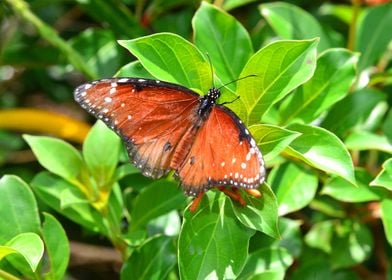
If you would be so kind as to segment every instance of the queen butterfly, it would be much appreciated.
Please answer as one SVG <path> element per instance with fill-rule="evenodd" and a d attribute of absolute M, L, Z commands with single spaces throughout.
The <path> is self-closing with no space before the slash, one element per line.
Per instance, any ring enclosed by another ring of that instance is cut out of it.
<path fill-rule="evenodd" d="M 252 189 L 257 187 L 264 181 L 266 171 L 261 153 L 249 131 L 235 113 L 222 105 L 215 104 L 220 95 L 220 90 L 214 87 L 203 97 L 183 86 L 157 80 L 130 78 L 114 78 L 95 81 L 81 85 L 75 91 L 74 95 L 77 102 L 90 113 L 105 123 L 121 137 L 125 143 L 131 160 L 136 167 L 140 169 L 143 175 L 154 178 L 160 178 L 171 170 L 175 170 L 175 175 L 179 178 L 181 186 L 187 195 L 196 196 L 215 186 L 227 186 L 239 188 Z"/>

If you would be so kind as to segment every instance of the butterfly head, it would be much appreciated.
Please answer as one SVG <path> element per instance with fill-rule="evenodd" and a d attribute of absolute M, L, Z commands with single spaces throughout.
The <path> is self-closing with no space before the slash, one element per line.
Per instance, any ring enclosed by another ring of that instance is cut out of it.
<path fill-rule="evenodd" d="M 219 89 L 213 87 L 213 88 L 210 89 L 206 95 L 200 98 L 200 103 L 197 113 L 198 111 L 198 115 L 202 117 L 207 117 L 212 108 L 215 104 L 221 93 Z"/>

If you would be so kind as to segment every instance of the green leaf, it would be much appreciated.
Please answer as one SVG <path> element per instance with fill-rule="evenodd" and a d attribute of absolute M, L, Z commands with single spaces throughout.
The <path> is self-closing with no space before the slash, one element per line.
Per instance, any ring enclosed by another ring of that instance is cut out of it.
<path fill-rule="evenodd" d="M 379 5 L 373 8 L 370 8 L 364 17 L 359 23 L 356 39 L 356 50 L 362 53 L 359 63 L 359 70 L 362 70 L 370 66 L 374 65 L 387 50 L 388 45 L 392 39 L 392 33 L 388 31 L 392 30 L 392 3 L 383 5 Z"/>
<path fill-rule="evenodd" d="M 276 195 L 279 207 L 279 215 L 284 215 L 298 210 L 308 205 L 313 199 L 316 193 L 318 185 L 318 178 L 314 173 L 294 163 L 287 162 L 273 169 L 269 174 L 268 181 Z"/>
<path fill-rule="evenodd" d="M 344 220 L 340 221 L 324 221 L 314 225 L 305 238 L 306 243 L 311 247 L 320 249 L 329 254 L 332 267 L 337 268 L 348 267 L 362 262 L 369 257 L 373 247 L 373 241 L 370 231 L 366 226 L 351 220 Z"/>
<path fill-rule="evenodd" d="M 86 66 L 100 77 L 112 77 L 114 74 L 121 65 L 122 59 L 122 55 L 121 50 L 116 41 L 114 34 L 110 30 L 94 29 L 87 29 L 72 39 L 70 43 L 74 49 L 78 50 L 80 54 L 86 62 Z"/>
<path fill-rule="evenodd" d="M 51 172 L 67 180 L 72 182 L 76 181 L 78 176 L 84 167 L 84 163 L 80 154 L 74 147 L 62 140 L 43 136 L 39 136 L 23 135 L 24 138 L 31 148 L 41 165 Z"/>
<path fill-rule="evenodd" d="M 152 75 L 146 70 L 143 67 L 139 61 L 134 61 L 123 66 L 115 75 L 117 77 L 128 77 L 143 78 L 154 79 L 156 78 Z"/>
<path fill-rule="evenodd" d="M 179 84 L 191 88 L 200 90 L 204 93 L 208 91 L 212 84 L 210 67 L 196 47 L 181 37 L 177 35 L 169 33 L 161 33 L 130 40 L 120 40 L 119 44 L 129 50 L 133 55 L 137 57 L 145 69 L 155 77 L 162 80 Z"/>
<path fill-rule="evenodd" d="M 358 55 L 351 52 L 345 49 L 329 49 L 320 56 L 317 61 L 317 68 L 312 78 L 298 89 L 295 93 L 290 95 L 282 104 L 280 108 L 281 118 L 284 124 L 297 120 L 307 123 L 312 121 L 318 117 L 333 104 L 340 100 L 348 94 L 351 85 L 356 77 L 356 71 L 355 67 L 358 60 Z"/>
<path fill-rule="evenodd" d="M 10 254 L 16 253 L 21 255 L 26 261 L 33 272 L 35 272 L 43 256 L 44 250 L 44 244 L 40 237 L 35 233 L 29 232 L 25 232 L 27 233 L 22 233 L 17 235 L 6 243 L 5 246 L 0 246 L 0 260 Z"/>
<path fill-rule="evenodd" d="M 50 264 L 50 269 L 48 273 L 53 279 L 63 279 L 67 268 L 70 255 L 70 248 L 68 240 L 65 232 L 61 224 L 57 221 L 55 217 L 48 213 L 44 213 L 45 220 L 42 227 L 42 232 L 45 244 L 47 256 Z"/>
<path fill-rule="evenodd" d="M 354 128 L 358 128 L 365 123 L 371 113 L 378 103 L 386 99 L 386 97 L 384 93 L 371 89 L 367 88 L 354 92 L 333 106 L 322 123 L 322 126 L 332 132 L 341 137 L 345 136 L 348 131 Z M 350 111 L 346 109 L 350 107 Z"/>
<path fill-rule="evenodd" d="M 147 227 L 147 229 L 149 236 L 153 236 L 158 234 L 162 234 L 166 236 L 178 236 L 180 232 L 181 226 L 181 222 L 182 222 L 179 214 L 177 210 L 172 210 L 172 211 L 166 214 L 160 216 L 148 222 Z"/>
<path fill-rule="evenodd" d="M 279 231 L 281 235 L 281 240 L 275 240 L 271 246 L 275 246 L 276 245 L 280 247 L 285 248 L 289 252 L 291 256 L 298 258 L 301 253 L 303 245 L 303 238 L 301 230 L 302 221 L 298 220 L 293 220 L 283 217 L 279 217 Z"/>
<path fill-rule="evenodd" d="M 365 131 L 354 131 L 346 138 L 345 143 L 348 149 L 356 151 L 369 150 L 377 150 L 386 152 L 392 155 L 392 145 L 389 141 L 385 135 L 380 135 L 373 133 Z"/>
<path fill-rule="evenodd" d="M 32 191 L 26 183 L 18 177 L 13 175 L 5 175 L 0 180 L 0 215 L 1 219 L 0 234 L 0 244 L 2 244 L 21 233 L 29 232 L 40 233 L 40 222 L 37 204 Z"/>
<path fill-rule="evenodd" d="M 329 173 L 339 176 L 351 183 L 355 185 L 355 180 L 353 163 L 350 155 L 341 140 L 331 133 L 323 128 L 305 125 L 294 124 L 287 127 L 291 130 L 302 133 L 302 135 L 293 141 L 285 151 L 289 155 L 299 159 L 310 165 L 323 171 Z"/>
<path fill-rule="evenodd" d="M 174 245 L 174 241 L 170 238 L 165 236 L 159 236 L 148 241 L 138 250 L 132 253 L 131 257 L 126 261 L 122 268 L 121 275 L 121 279 L 125 280 L 128 279 L 139 279 L 154 280 L 165 279 L 176 263 L 176 249 Z"/>
<path fill-rule="evenodd" d="M 192 23 L 194 31 L 194 40 L 196 45 L 202 53 L 208 53 L 215 70 L 215 74 L 225 83 L 232 81 L 238 78 L 249 57 L 253 54 L 253 50 L 249 34 L 243 26 L 232 16 L 206 2 L 202 2 L 201 6 L 195 14 Z M 236 84 L 230 84 L 229 88 L 234 89 Z"/>
<path fill-rule="evenodd" d="M 309 79 L 313 74 L 316 67 L 316 52 L 317 40 L 309 40 L 307 41 L 281 41 L 275 42 L 265 47 L 253 55 L 245 66 L 240 76 L 256 75 L 255 78 L 238 81 L 237 92 L 246 107 L 248 118 L 240 116 L 243 120 L 247 120 L 247 123 L 251 124 L 258 123 L 263 115 L 272 105 L 280 100 L 284 97 L 291 91 Z"/>
<path fill-rule="evenodd" d="M 243 226 L 234 215 L 232 209 L 225 196 L 219 192 L 208 191 L 204 197 L 197 212 L 193 214 L 186 210 L 184 216 L 184 220 L 178 242 L 178 255 L 179 271 L 181 279 L 235 279 L 241 271 L 245 263 L 248 253 L 249 239 L 255 232 Z"/>
<path fill-rule="evenodd" d="M 333 178 L 323 187 L 322 194 L 329 195 L 337 200 L 347 202 L 355 203 L 379 200 L 387 194 L 381 189 L 374 187 L 369 187 L 369 183 L 373 177 L 364 170 L 356 170 L 355 176 L 357 181 L 357 187 L 340 178 Z"/>
<path fill-rule="evenodd" d="M 267 184 L 262 184 L 258 190 L 261 192 L 262 196 L 259 199 L 249 195 L 243 195 L 246 202 L 246 206 L 240 206 L 233 204 L 234 213 L 242 224 L 249 228 L 262 232 L 274 238 L 281 238 L 278 229 L 278 211 L 276 197 Z"/>
<path fill-rule="evenodd" d="M 300 133 L 288 130 L 277 126 L 262 124 L 258 125 L 253 125 L 249 127 L 252 135 L 255 139 L 258 145 L 261 149 L 264 159 L 267 162 L 271 161 L 275 158 L 295 139 L 300 136 Z"/>
<path fill-rule="evenodd" d="M 389 110 L 389 113 L 388 113 L 382 126 L 383 131 L 384 133 L 387 137 L 390 142 L 392 142 L 392 129 L 390 129 L 392 126 L 392 110 Z"/>
<path fill-rule="evenodd" d="M 280 272 L 283 276 L 286 269 L 291 266 L 294 260 L 292 256 L 288 253 L 286 249 L 282 248 L 265 248 L 258 250 L 251 253 L 248 258 L 245 266 L 240 275 L 238 279 L 260 279 L 260 275 L 267 273 L 276 272 Z M 274 278 L 264 278 L 267 279 L 276 279 Z M 254 277 L 257 275 L 259 277 Z"/>
<path fill-rule="evenodd" d="M 134 204 L 130 212 L 132 220 L 130 226 L 133 231 L 139 229 L 147 224 L 151 220 L 167 213 L 175 209 L 179 209 L 183 207 L 186 201 L 185 197 L 182 191 L 178 188 L 178 184 L 174 182 L 171 182 L 164 180 L 163 180 L 152 183 L 149 187 L 143 188 L 139 195 L 135 198 Z"/>
<path fill-rule="evenodd" d="M 113 30 L 119 35 L 129 37 L 135 37 L 140 36 L 145 32 L 141 26 L 131 12 L 124 3 L 113 0 L 76 0 L 84 9 L 84 10 L 99 22 L 103 23 L 104 22 L 109 24 L 112 30 Z"/>
<path fill-rule="evenodd" d="M 308 246 L 319 249 L 325 252 L 326 253 L 331 253 L 332 249 L 331 244 L 333 238 L 334 230 L 334 221 L 328 220 L 319 222 L 313 224 L 311 228 L 306 235 L 304 240 Z"/>
<path fill-rule="evenodd" d="M 331 264 L 333 268 L 351 267 L 351 266 L 362 263 L 364 261 L 369 257 L 373 249 L 373 238 L 371 232 L 367 226 L 355 221 L 344 221 L 340 224 L 334 229 L 335 235 L 333 241 L 331 244 L 332 248 L 334 248 L 331 252 Z"/>
<path fill-rule="evenodd" d="M 295 40 L 312 39 L 310 38 L 320 37 L 319 51 L 324 50 L 331 47 L 333 44 L 327 34 L 319 23 L 311 14 L 295 5 L 288 3 L 279 2 L 273 3 L 259 5 L 261 14 L 262 14 L 278 36 L 282 39 Z"/>
<path fill-rule="evenodd" d="M 223 9 L 227 11 L 243 6 L 253 2 L 255 2 L 258 0 L 225 0 L 223 4 Z"/>
<path fill-rule="evenodd" d="M 94 177 L 100 191 L 108 190 L 112 183 L 113 177 L 119 158 L 119 154 L 121 145 L 120 138 L 101 121 L 97 121 L 88 134 L 83 145 L 83 155 L 88 169 L 91 175 Z"/>
<path fill-rule="evenodd" d="M 382 169 L 375 179 L 371 182 L 370 183 L 371 186 L 378 186 L 383 187 L 389 190 L 392 190 L 392 158 L 390 158 L 382 164 Z"/>
<path fill-rule="evenodd" d="M 31 185 L 36 194 L 48 205 L 55 210 L 73 221 L 93 231 L 98 231 L 100 228 L 102 231 L 102 225 L 100 225 L 96 219 L 96 215 L 98 215 L 93 208 L 88 205 L 90 204 L 84 204 L 78 203 L 66 208 L 62 208 L 61 197 L 64 191 L 72 189 L 77 191 L 76 187 L 68 182 L 55 175 L 48 172 L 41 172 L 35 176 L 31 183 Z"/>
<path fill-rule="evenodd" d="M 382 200 L 380 205 L 381 207 L 381 218 L 383 225 L 386 237 L 389 244 L 392 245 L 392 214 L 391 216 L 392 210 L 392 199 L 388 198 Z"/>

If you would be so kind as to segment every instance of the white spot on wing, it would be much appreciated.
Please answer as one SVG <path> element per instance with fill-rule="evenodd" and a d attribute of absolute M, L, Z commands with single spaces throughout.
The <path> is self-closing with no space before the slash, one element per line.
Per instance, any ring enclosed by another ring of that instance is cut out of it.
<path fill-rule="evenodd" d="M 223 160 L 221 163 L 222 168 L 223 167 L 225 166 L 225 162 Z"/>
<path fill-rule="evenodd" d="M 116 87 L 112 87 L 109 92 L 110 95 L 111 93 L 111 95 L 115 93 L 116 91 Z"/>
<path fill-rule="evenodd" d="M 241 163 L 241 167 L 242 169 L 246 169 L 246 165 L 247 167 L 246 163 Z"/>
<path fill-rule="evenodd" d="M 105 96 L 104 101 L 108 103 L 112 102 L 112 98 L 110 97 L 106 97 Z"/>
<path fill-rule="evenodd" d="M 236 161 L 236 158 L 233 157 L 232 162 L 233 165 Z"/>

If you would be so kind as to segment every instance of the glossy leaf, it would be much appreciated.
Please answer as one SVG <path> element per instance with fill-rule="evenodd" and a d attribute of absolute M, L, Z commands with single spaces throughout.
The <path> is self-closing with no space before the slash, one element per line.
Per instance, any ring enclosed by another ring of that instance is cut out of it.
<path fill-rule="evenodd" d="M 55 217 L 48 213 L 44 213 L 45 220 L 42 226 L 42 232 L 45 244 L 47 256 L 48 260 L 50 264 L 50 270 L 48 274 L 54 279 L 63 279 L 64 276 L 67 269 L 70 255 L 70 246 L 67 237 L 66 233 L 60 223 L 56 219 Z"/>
<path fill-rule="evenodd" d="M 308 205 L 313 199 L 316 193 L 318 185 L 318 179 L 316 175 L 310 171 L 300 166 L 293 163 L 285 163 L 277 167 L 269 174 L 268 181 L 276 195 L 279 207 L 279 215 L 284 215 L 298 210 Z"/>
<path fill-rule="evenodd" d="M 185 204 L 186 200 L 184 194 L 178 187 L 177 183 L 164 180 L 152 183 L 150 186 L 142 189 L 142 190 L 135 200 L 131 211 L 130 211 L 132 220 L 130 225 L 132 230 L 136 230 L 146 225 L 151 220 L 167 213 L 175 209 L 181 208 Z"/>
<path fill-rule="evenodd" d="M 35 233 L 30 232 L 22 233 L 17 235 L 6 243 L 5 246 L 0 246 L 0 260 L 10 254 L 18 254 L 23 257 L 28 264 L 32 271 L 36 271 L 39 264 L 44 253 L 44 244 L 40 237 Z"/>
<path fill-rule="evenodd" d="M 285 151 L 289 155 L 299 159 L 314 167 L 324 171 L 341 177 L 351 183 L 355 185 L 355 180 L 353 163 L 349 153 L 342 142 L 335 135 L 324 129 L 318 127 L 306 125 L 295 124 L 288 127 L 291 130 L 302 133 L 302 135 L 293 141 Z"/>
<path fill-rule="evenodd" d="M 320 56 L 317 61 L 317 67 L 313 77 L 285 100 L 280 108 L 281 118 L 285 124 L 298 120 L 305 123 L 311 122 L 318 117 L 333 104 L 340 100 L 349 93 L 349 89 L 356 77 L 356 64 L 358 60 L 358 55 L 344 49 L 329 49 Z"/>
<path fill-rule="evenodd" d="M 75 181 L 83 168 L 84 168 L 84 164 L 81 156 L 79 152 L 73 147 L 69 144 L 62 140 L 49 137 L 41 136 L 36 136 L 24 135 L 24 139 L 26 140 L 33 151 L 38 160 L 41 165 L 51 172 L 67 180 Z"/>
<path fill-rule="evenodd" d="M 236 278 L 240 273 L 248 255 L 248 246 L 250 238 L 255 232 L 243 226 L 235 217 L 227 198 L 222 193 L 209 191 L 206 195 L 199 206 L 197 213 L 193 214 L 188 211 L 185 212 L 184 219 L 178 243 L 178 253 L 179 271 L 181 279 L 205 279 L 209 277 L 212 279 Z"/>
<path fill-rule="evenodd" d="M 382 169 L 381 171 L 373 181 L 371 182 L 370 183 L 371 186 L 378 186 L 383 187 L 389 190 L 392 190 L 392 158 L 390 158 L 382 164 Z"/>
<path fill-rule="evenodd" d="M 356 170 L 356 174 L 357 183 L 356 187 L 346 181 L 342 179 L 337 177 L 332 179 L 323 187 L 322 194 L 326 194 L 336 199 L 341 201 L 355 203 L 379 200 L 385 195 L 388 195 L 382 189 L 374 187 L 369 187 L 369 183 L 373 177 L 364 170 Z"/>
<path fill-rule="evenodd" d="M 364 150 L 377 150 L 386 152 L 392 155 L 392 145 L 389 141 L 385 135 L 380 135 L 373 133 L 365 131 L 354 131 L 346 138 L 345 143 L 348 149 L 353 150 L 359 151 Z"/>
<path fill-rule="evenodd" d="M 392 39 L 392 33 L 388 31 L 392 29 L 392 3 L 381 5 L 369 9 L 364 17 L 361 21 L 358 28 L 358 34 L 356 42 L 356 50 L 362 53 L 359 63 L 359 70 L 362 70 L 372 65 L 376 64 L 377 60 L 387 51 L 387 47 Z"/>
<path fill-rule="evenodd" d="M 362 89 L 351 94 L 333 106 L 322 123 L 322 126 L 332 132 L 341 137 L 354 128 L 359 127 L 365 123 L 375 106 L 386 98 L 384 93 L 371 89 Z M 350 111 L 346 109 L 350 107 Z"/>
<path fill-rule="evenodd" d="M 287 129 L 272 125 L 263 124 L 261 125 L 253 125 L 249 127 L 253 137 L 254 137 L 262 152 L 265 162 L 269 162 L 275 158 L 295 139 L 300 136 L 300 133 L 292 131 Z"/>
<path fill-rule="evenodd" d="M 291 91 L 309 79 L 313 74 L 316 67 L 316 52 L 317 40 L 310 40 L 306 41 L 279 41 L 271 44 L 265 47 L 256 53 L 249 59 L 240 76 L 256 75 L 256 77 L 238 81 L 237 92 L 246 107 L 248 116 L 247 121 L 251 125 L 259 122 L 262 116 L 272 105 L 280 100 L 284 97 Z M 243 116 L 239 116 L 244 120 L 247 119 Z"/>
<path fill-rule="evenodd" d="M 211 59 L 212 64 L 219 79 L 225 83 L 232 81 L 238 78 L 249 57 L 253 54 L 253 50 L 249 34 L 243 26 L 232 16 L 206 2 L 202 2 L 200 7 L 195 14 L 192 22 L 194 31 L 194 40 L 196 45 L 202 53 L 208 53 Z M 230 88 L 234 89 L 236 83 L 229 85 Z M 233 48 L 234 44 L 237 48 Z"/>
<path fill-rule="evenodd" d="M 154 76 L 162 80 L 179 84 L 191 88 L 197 89 L 204 93 L 208 91 L 212 84 L 210 67 L 196 47 L 181 37 L 177 35 L 169 33 L 161 33 L 130 40 L 121 40 L 119 43 L 137 57 L 145 69 Z"/>
<path fill-rule="evenodd" d="M 101 121 L 97 121 L 88 134 L 83 145 L 83 156 L 90 174 L 94 177 L 99 189 L 107 191 L 111 185 L 116 167 L 119 159 L 120 145 L 120 138 Z"/>
<path fill-rule="evenodd" d="M 132 253 L 131 257 L 126 261 L 122 268 L 121 275 L 121 279 L 125 280 L 130 279 L 137 279 L 154 280 L 165 279 L 176 263 L 176 249 L 174 245 L 174 241 L 170 238 L 165 236 L 160 236 L 152 239 L 143 244 L 143 246 L 138 250 Z"/>
<path fill-rule="evenodd" d="M 262 196 L 258 198 L 248 195 L 243 195 L 247 205 L 243 207 L 233 203 L 234 212 L 237 217 L 241 223 L 247 227 L 264 233 L 274 238 L 281 238 L 278 229 L 278 214 L 276 197 L 268 185 L 265 183 L 260 186 L 258 190 L 261 192 Z"/>
<path fill-rule="evenodd" d="M 295 5 L 288 3 L 278 2 L 276 3 L 269 3 L 260 5 L 260 13 L 264 16 L 275 32 L 281 39 L 300 40 L 307 39 L 311 39 L 316 37 L 320 37 L 320 41 L 319 50 L 324 50 L 332 46 L 331 40 L 320 24 L 311 14 Z"/>
<path fill-rule="evenodd" d="M 264 274 L 271 273 L 272 272 L 281 273 L 281 276 L 283 276 L 287 268 L 292 265 L 294 260 L 292 256 L 283 248 L 264 248 L 251 253 L 249 256 L 246 264 L 238 279 L 259 279 Z M 264 278 L 267 279 L 275 279 L 273 278 Z"/>
<path fill-rule="evenodd" d="M 13 175 L 5 175 L 0 180 L 0 215 L 1 219 L 0 234 L 0 244 L 4 244 L 9 240 L 19 234 L 27 232 L 40 234 L 40 222 L 37 204 L 33 194 L 28 185 L 18 177 Z"/>

